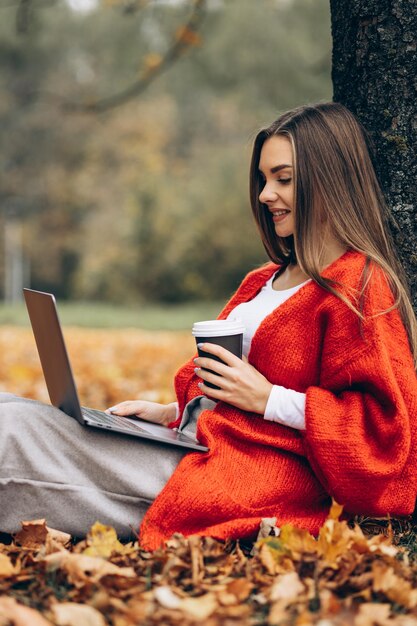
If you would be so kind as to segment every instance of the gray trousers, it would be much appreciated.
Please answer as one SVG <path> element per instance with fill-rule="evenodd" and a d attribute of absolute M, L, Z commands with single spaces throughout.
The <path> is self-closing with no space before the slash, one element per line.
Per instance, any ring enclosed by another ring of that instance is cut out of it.
<path fill-rule="evenodd" d="M 20 521 L 45 518 L 48 525 L 79 537 L 85 536 L 93 523 L 97 521 L 116 527 L 119 537 L 127 539 L 133 537 L 132 528 L 136 532 L 146 510 L 167 482 L 179 462 L 187 452 L 173 446 L 83 426 L 54 407 L 5 393 L 0 393 L 0 532 L 13 533 L 20 529 Z"/>

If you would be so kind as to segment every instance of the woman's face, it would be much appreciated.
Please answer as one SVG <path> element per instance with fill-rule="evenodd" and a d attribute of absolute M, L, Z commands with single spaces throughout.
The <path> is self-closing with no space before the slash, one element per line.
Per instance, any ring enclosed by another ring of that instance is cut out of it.
<path fill-rule="evenodd" d="M 276 234 L 281 237 L 287 237 L 294 234 L 294 176 L 292 146 L 290 140 L 280 135 L 275 135 L 266 140 L 263 145 L 260 156 L 259 167 L 260 175 L 265 184 L 259 195 L 259 201 L 270 211 L 274 225 Z"/>

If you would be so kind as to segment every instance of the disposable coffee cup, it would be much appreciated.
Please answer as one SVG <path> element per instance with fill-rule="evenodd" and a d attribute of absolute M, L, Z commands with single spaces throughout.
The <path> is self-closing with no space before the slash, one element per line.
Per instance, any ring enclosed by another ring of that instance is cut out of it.
<path fill-rule="evenodd" d="M 197 344 L 206 343 L 213 343 L 223 347 L 241 359 L 242 355 L 243 334 L 245 329 L 241 320 L 237 319 L 235 320 L 212 320 L 197 322 L 192 326 L 192 334 L 195 338 Z M 199 357 L 206 357 L 224 363 L 221 358 L 204 351 L 197 347 Z M 219 387 L 207 381 L 204 381 L 205 385 L 214 389 L 219 389 Z M 211 370 L 206 370 L 213 373 Z"/>

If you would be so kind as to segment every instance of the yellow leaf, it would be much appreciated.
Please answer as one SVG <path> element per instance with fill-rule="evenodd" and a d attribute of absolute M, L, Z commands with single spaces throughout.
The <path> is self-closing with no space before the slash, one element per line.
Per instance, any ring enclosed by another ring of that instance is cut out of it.
<path fill-rule="evenodd" d="M 287 524 L 281 527 L 280 540 L 287 550 L 291 552 L 293 558 L 297 558 L 306 553 L 316 553 L 318 550 L 317 542 L 313 536 L 307 531 L 291 525 L 292 524 Z"/>
<path fill-rule="evenodd" d="M 354 533 L 348 526 L 346 522 L 339 522 L 333 519 L 328 519 L 320 530 L 317 542 L 318 544 L 319 552 L 328 566 L 333 567 L 337 567 L 337 563 L 340 556 L 344 554 L 350 547 L 353 541 Z"/>
<path fill-rule="evenodd" d="M 332 504 L 328 515 L 328 519 L 332 519 L 337 520 L 339 519 L 343 511 L 344 506 L 339 504 L 334 500 L 332 500 Z"/>
<path fill-rule="evenodd" d="M 83 554 L 91 556 L 99 556 L 107 559 L 113 552 L 116 553 L 122 554 L 130 550 L 130 546 L 126 547 L 118 540 L 116 532 L 113 527 L 104 525 L 97 521 L 92 527 L 87 536 L 87 540 L 88 547 L 83 552 Z"/>
<path fill-rule="evenodd" d="M 8 577 L 13 575 L 16 573 L 16 569 L 8 556 L 1 553 L 0 554 L 0 578 L 3 577 Z"/>

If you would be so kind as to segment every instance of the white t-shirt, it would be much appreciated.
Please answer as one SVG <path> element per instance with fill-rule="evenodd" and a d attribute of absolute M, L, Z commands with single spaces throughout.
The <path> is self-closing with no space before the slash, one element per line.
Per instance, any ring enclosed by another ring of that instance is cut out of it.
<path fill-rule="evenodd" d="M 293 295 L 310 280 L 289 289 L 277 291 L 272 286 L 275 276 L 274 274 L 266 283 L 258 294 L 252 300 L 238 305 L 228 314 L 228 319 L 240 318 L 245 326 L 243 341 L 243 354 L 247 357 L 249 353 L 252 340 L 259 326 L 264 319 Z M 274 384 L 270 394 L 264 415 L 265 419 L 278 422 L 296 429 L 305 429 L 305 394 Z"/>

